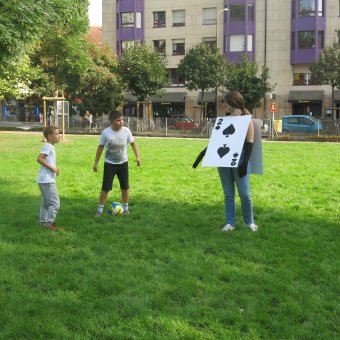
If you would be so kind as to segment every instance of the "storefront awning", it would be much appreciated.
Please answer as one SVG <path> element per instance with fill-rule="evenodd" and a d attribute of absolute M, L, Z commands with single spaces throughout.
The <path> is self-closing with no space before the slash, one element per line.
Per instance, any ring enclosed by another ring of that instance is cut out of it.
<path fill-rule="evenodd" d="M 322 101 L 323 99 L 323 97 L 324 91 L 291 91 L 289 92 L 288 101 L 291 102 L 301 102 L 306 101 L 311 102 Z"/>
<path fill-rule="evenodd" d="M 340 90 L 335 90 L 334 93 L 334 101 L 339 102 L 340 102 Z"/>
<path fill-rule="evenodd" d="M 216 101 L 216 93 L 214 92 L 204 92 L 203 101 L 204 102 L 211 102 L 215 103 Z M 202 94 L 200 91 L 198 98 L 198 102 L 201 103 L 202 101 Z"/>
<path fill-rule="evenodd" d="M 150 97 L 150 101 L 154 103 L 160 103 L 164 104 L 169 103 L 184 103 L 186 92 L 167 92 L 161 97 Z"/>

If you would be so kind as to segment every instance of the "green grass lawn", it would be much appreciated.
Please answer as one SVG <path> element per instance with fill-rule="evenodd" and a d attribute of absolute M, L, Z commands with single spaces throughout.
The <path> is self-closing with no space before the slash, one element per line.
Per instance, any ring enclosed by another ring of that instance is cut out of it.
<path fill-rule="evenodd" d="M 135 165 L 133 153 L 130 147 L 130 214 L 116 217 L 106 214 L 100 219 L 94 218 L 102 177 L 102 163 L 98 174 L 91 171 L 99 136 L 66 136 L 69 142 L 56 145 L 58 165 L 61 170 L 57 186 L 62 200 L 57 222 L 65 229 L 61 232 L 43 231 L 38 224 L 40 193 L 35 182 L 39 166 L 36 160 L 41 148 L 42 134 L 0 132 L 0 339 L 299 339 L 335 339 L 340 337 L 339 301 L 340 144 L 321 143 L 267 142 L 263 143 L 264 159 L 264 176 L 252 176 L 252 191 L 255 220 L 260 229 L 254 233 L 242 226 L 239 200 L 236 231 L 227 234 L 219 231 L 224 222 L 223 195 L 216 168 L 190 168 L 196 156 L 208 144 L 206 140 L 137 138 L 143 164 L 140 168 Z M 110 195 L 110 201 L 121 201 L 117 181 Z"/>

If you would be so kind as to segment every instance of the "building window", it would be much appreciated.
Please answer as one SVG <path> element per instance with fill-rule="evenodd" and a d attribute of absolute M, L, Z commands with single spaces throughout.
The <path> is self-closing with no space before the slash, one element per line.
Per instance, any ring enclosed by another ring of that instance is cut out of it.
<path fill-rule="evenodd" d="M 316 78 L 313 74 L 309 73 L 294 73 L 293 77 L 294 77 L 293 85 L 320 85 L 319 81 Z"/>
<path fill-rule="evenodd" d="M 248 4 L 248 21 L 254 21 L 254 4 Z"/>
<path fill-rule="evenodd" d="M 294 50 L 295 48 L 295 32 L 292 32 L 291 35 L 291 49 Z"/>
<path fill-rule="evenodd" d="M 295 0 L 292 0 L 292 9 L 291 7 L 292 14 L 291 12 L 292 18 L 295 18 L 296 13 L 295 8 L 296 4 Z"/>
<path fill-rule="evenodd" d="M 230 5 L 230 21 L 245 21 L 245 5 L 241 4 L 237 4 L 233 5 Z"/>
<path fill-rule="evenodd" d="M 165 54 L 166 52 L 166 40 L 155 40 L 153 41 L 154 49 L 155 51 L 161 53 L 161 54 Z"/>
<path fill-rule="evenodd" d="M 216 37 L 204 37 L 202 40 L 209 48 L 213 50 L 217 48 Z"/>
<path fill-rule="evenodd" d="M 173 40 L 172 41 L 173 50 L 172 53 L 174 55 L 184 55 L 185 53 L 185 40 L 183 39 L 175 39 Z"/>
<path fill-rule="evenodd" d="M 323 49 L 324 47 L 324 32 L 322 31 L 318 31 L 318 47 L 319 49 Z"/>
<path fill-rule="evenodd" d="M 245 51 L 245 39 L 244 35 L 230 35 L 230 52 L 241 52 Z"/>
<path fill-rule="evenodd" d="M 315 48 L 315 32 L 313 31 L 300 31 L 302 32 L 298 32 L 298 48 L 303 49 Z"/>
<path fill-rule="evenodd" d="M 315 0 L 300 0 L 299 3 L 299 17 L 310 17 L 315 16 Z"/>
<path fill-rule="evenodd" d="M 176 27 L 181 26 L 185 26 L 185 10 L 174 10 L 173 12 L 172 10 L 173 22 L 173 26 Z"/>
<path fill-rule="evenodd" d="M 152 27 L 158 28 L 167 26 L 166 25 L 166 12 L 164 11 L 159 11 L 157 12 L 153 12 L 153 13 L 154 26 Z"/>
<path fill-rule="evenodd" d="M 247 37 L 247 50 L 248 52 L 252 52 L 253 50 L 253 35 L 250 35 L 250 33 Z"/>
<path fill-rule="evenodd" d="M 134 47 L 135 46 L 134 41 L 130 40 L 128 41 L 121 41 L 121 48 L 122 52 L 128 48 Z"/>
<path fill-rule="evenodd" d="M 318 3 L 318 16 L 321 16 L 322 18 L 323 14 L 323 0 L 319 0 Z"/>
<path fill-rule="evenodd" d="M 132 12 L 124 12 L 126 13 L 121 13 L 121 27 L 124 28 L 133 28 L 134 26 L 134 13 Z"/>
<path fill-rule="evenodd" d="M 212 7 L 214 8 L 203 8 L 203 25 L 215 25 L 216 23 L 216 7 Z"/>
<path fill-rule="evenodd" d="M 141 14 L 143 13 L 139 12 L 136 12 L 136 21 L 135 28 L 140 28 L 142 27 L 141 22 L 142 16 Z"/>
<path fill-rule="evenodd" d="M 178 72 L 178 69 L 176 68 L 171 68 L 167 70 L 168 72 L 169 79 L 171 83 L 172 86 L 184 86 L 185 82 L 184 76 L 183 78 Z"/>

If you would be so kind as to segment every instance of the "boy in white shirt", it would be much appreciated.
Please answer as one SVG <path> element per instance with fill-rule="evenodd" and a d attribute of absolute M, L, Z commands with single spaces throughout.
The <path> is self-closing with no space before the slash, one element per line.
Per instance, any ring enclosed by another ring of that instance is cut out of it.
<path fill-rule="evenodd" d="M 120 185 L 124 213 L 128 213 L 129 190 L 128 158 L 127 145 L 130 144 L 136 157 L 137 166 L 140 166 L 141 164 L 138 148 L 133 137 L 131 131 L 122 125 L 124 124 L 122 111 L 114 110 L 109 112 L 109 119 L 111 123 L 111 126 L 103 130 L 96 153 L 93 169 L 96 173 L 98 170 L 98 163 L 105 146 L 104 167 L 104 171 L 102 184 L 102 188 L 100 193 L 98 207 L 95 216 L 98 217 L 102 216 L 103 209 L 109 193 L 112 189 L 112 185 L 115 175 L 117 175 Z"/>
<path fill-rule="evenodd" d="M 56 154 L 54 144 L 59 143 L 60 137 L 58 128 L 54 126 L 48 126 L 43 129 L 43 134 L 47 142 L 43 145 L 37 160 L 40 165 L 40 170 L 36 181 L 42 194 L 42 202 L 40 210 L 40 223 L 43 227 L 47 227 L 53 230 L 56 230 L 55 220 L 60 206 L 60 201 L 56 186 L 56 176 L 59 176 L 60 171 L 56 166 Z M 59 231 L 62 228 L 58 228 Z"/>

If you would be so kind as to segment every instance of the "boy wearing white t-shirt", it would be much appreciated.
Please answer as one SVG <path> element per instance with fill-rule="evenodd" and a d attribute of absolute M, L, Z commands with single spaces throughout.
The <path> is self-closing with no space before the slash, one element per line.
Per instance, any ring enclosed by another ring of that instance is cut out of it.
<path fill-rule="evenodd" d="M 40 223 L 43 227 L 47 227 L 53 230 L 57 229 L 55 224 L 55 220 L 60 206 L 60 201 L 56 186 L 56 176 L 58 176 L 60 172 L 56 165 L 56 154 L 54 144 L 59 143 L 60 137 L 58 128 L 54 126 L 48 126 L 43 129 L 43 134 L 47 142 L 43 145 L 37 160 L 40 165 L 40 170 L 36 181 L 42 194 L 42 202 L 40 210 Z"/>
<path fill-rule="evenodd" d="M 98 163 L 105 146 L 104 167 L 104 171 L 102 184 L 102 188 L 100 193 L 98 207 L 95 216 L 98 217 L 102 216 L 103 209 L 109 193 L 112 189 L 112 185 L 115 175 L 117 175 L 120 185 L 123 207 L 125 213 L 129 212 L 128 208 L 129 194 L 128 154 L 127 145 L 130 144 L 136 157 L 137 166 L 140 166 L 141 164 L 138 148 L 130 130 L 126 127 L 124 127 L 123 114 L 117 110 L 109 111 L 109 119 L 111 123 L 111 126 L 103 130 L 96 153 L 93 169 L 96 173 L 98 170 Z"/>

